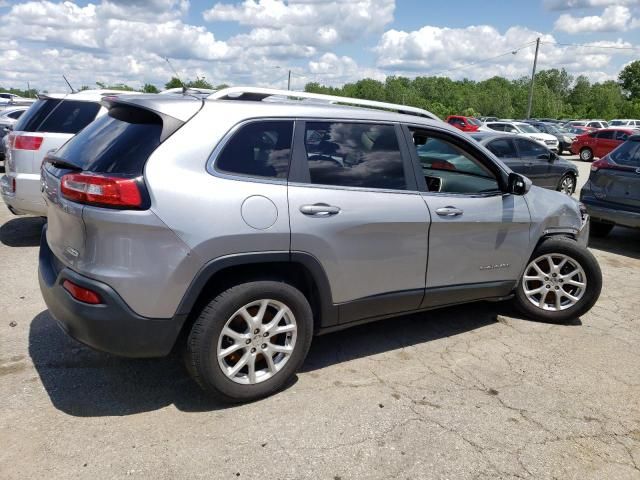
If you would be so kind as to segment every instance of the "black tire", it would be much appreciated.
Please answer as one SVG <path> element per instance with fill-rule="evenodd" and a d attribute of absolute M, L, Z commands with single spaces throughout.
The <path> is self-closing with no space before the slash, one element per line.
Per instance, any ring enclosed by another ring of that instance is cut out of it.
<path fill-rule="evenodd" d="M 572 239 L 564 237 L 552 237 L 545 240 L 536 248 L 527 265 L 538 257 L 548 254 L 559 254 L 566 255 L 579 264 L 586 274 L 586 288 L 582 297 L 572 306 L 564 310 L 549 311 L 535 305 L 529 300 L 524 292 L 524 283 L 523 278 L 520 279 L 514 300 L 516 307 L 528 317 L 550 323 L 564 323 L 581 316 L 590 310 L 599 298 L 602 286 L 602 274 L 598 263 L 594 256 L 587 248 L 580 245 Z M 523 277 L 527 272 L 528 266 L 523 273 Z"/>
<path fill-rule="evenodd" d="M 580 150 L 579 155 L 581 160 L 583 161 L 587 161 L 591 162 L 594 159 L 593 152 L 590 148 L 586 147 L 585 147 Z"/>
<path fill-rule="evenodd" d="M 558 156 L 562 155 L 563 151 L 563 149 L 559 146 L 556 153 L 557 153 Z"/>
<path fill-rule="evenodd" d="M 188 337 L 185 358 L 187 369 L 196 382 L 208 393 L 223 401 L 232 403 L 253 401 L 271 395 L 287 385 L 304 362 L 310 346 L 313 333 L 313 314 L 308 301 L 300 291 L 288 284 L 276 281 L 256 281 L 237 285 L 221 293 L 211 300 L 202 310 L 195 322 Z M 297 327 L 297 336 L 293 350 L 287 362 L 270 378 L 259 383 L 249 384 L 237 383 L 226 375 L 218 363 L 217 354 L 218 343 L 222 330 L 232 315 L 248 303 L 263 299 L 271 299 L 285 304 L 293 313 Z"/>
<path fill-rule="evenodd" d="M 572 196 L 575 191 L 576 187 L 576 176 L 570 173 L 567 173 L 562 176 L 557 186 L 556 190 L 565 193 Z M 564 192 L 563 187 L 564 182 L 568 180 L 569 179 L 571 179 L 572 183 L 570 190 L 570 192 Z"/>
<path fill-rule="evenodd" d="M 614 224 L 610 223 L 605 223 L 593 220 L 591 220 L 590 225 L 590 235 L 594 237 L 600 238 L 605 237 L 610 233 L 614 226 Z"/>

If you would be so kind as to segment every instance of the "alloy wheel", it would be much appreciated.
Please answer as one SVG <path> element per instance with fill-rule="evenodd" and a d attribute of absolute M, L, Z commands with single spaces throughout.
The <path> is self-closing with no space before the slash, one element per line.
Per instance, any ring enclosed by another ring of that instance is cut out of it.
<path fill-rule="evenodd" d="M 534 306 L 547 311 L 561 311 L 572 307 L 578 303 L 585 293 L 587 285 L 587 279 L 584 270 L 576 260 L 564 254 L 547 254 L 539 257 L 530 262 L 525 271 L 523 278 L 523 289 L 527 298 Z"/>
<path fill-rule="evenodd" d="M 219 365 L 226 377 L 239 384 L 255 384 L 268 380 L 278 373 L 290 359 L 295 347 L 297 335 L 297 325 L 295 317 L 290 308 L 282 302 L 271 299 L 261 299 L 247 304 L 240 308 L 228 319 L 219 336 L 216 353 Z"/>
<path fill-rule="evenodd" d="M 568 195 L 572 195 L 574 191 L 575 187 L 575 182 L 572 176 L 569 175 L 565 177 L 562 180 L 560 187 L 560 191 Z"/>

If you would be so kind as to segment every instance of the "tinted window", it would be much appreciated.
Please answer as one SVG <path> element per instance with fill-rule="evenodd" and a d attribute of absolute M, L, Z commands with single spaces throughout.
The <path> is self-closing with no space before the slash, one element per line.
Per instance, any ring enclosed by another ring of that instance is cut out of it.
<path fill-rule="evenodd" d="M 450 118 L 448 121 L 449 124 L 456 125 L 464 125 L 464 122 L 459 118 Z"/>
<path fill-rule="evenodd" d="M 450 193 L 476 193 L 497 191 L 499 187 L 494 175 L 479 161 L 470 154 L 455 144 L 441 138 L 433 136 L 428 132 L 412 128 L 414 143 L 429 190 Z"/>
<path fill-rule="evenodd" d="M 131 175 L 136 176 L 142 174 L 145 162 L 160 143 L 163 125 L 160 117 L 146 110 L 128 107 L 114 107 L 105 115 L 98 119 L 70 140 L 57 151 L 55 155 L 85 171 Z"/>
<path fill-rule="evenodd" d="M 506 132 L 515 133 L 519 133 L 518 129 L 514 126 L 506 124 L 505 126 L 504 124 L 504 131 Z"/>
<path fill-rule="evenodd" d="M 68 100 L 63 100 L 44 120 L 38 127 L 37 131 L 57 133 L 63 133 L 74 134 L 78 132 L 94 120 L 100 108 L 100 104 L 95 102 L 87 102 Z"/>
<path fill-rule="evenodd" d="M 613 139 L 615 131 L 611 130 L 607 130 L 609 131 L 601 131 L 596 133 L 596 137 L 599 139 Z"/>
<path fill-rule="evenodd" d="M 541 145 L 536 142 L 520 138 L 517 138 L 516 141 L 519 152 L 521 156 L 526 157 L 531 157 L 540 158 L 544 157 L 548 158 L 549 154 L 549 150 L 545 147 Z"/>
<path fill-rule="evenodd" d="M 610 159 L 617 164 L 638 167 L 640 167 L 640 142 L 636 141 L 627 141 L 619 147 L 609 154 Z"/>
<path fill-rule="evenodd" d="M 24 131 L 31 132 L 38 131 L 37 128 L 51 112 L 62 100 L 57 99 L 45 99 L 36 101 L 25 113 L 16 124 L 14 128 L 15 131 Z"/>
<path fill-rule="evenodd" d="M 486 147 L 499 158 L 515 158 L 518 156 L 512 141 L 509 139 L 498 139 L 488 143 Z"/>
<path fill-rule="evenodd" d="M 629 134 L 623 131 L 615 131 L 614 138 L 616 140 L 621 141 L 625 141 L 628 139 L 629 135 Z"/>
<path fill-rule="evenodd" d="M 236 174 L 270 178 L 287 178 L 291 152 L 293 121 L 257 121 L 242 126 L 226 145 L 216 162 L 216 168 L 221 171 Z"/>
<path fill-rule="evenodd" d="M 504 131 L 504 125 L 502 124 L 487 124 L 488 127 L 494 130 L 499 131 Z"/>
<path fill-rule="evenodd" d="M 7 116 L 13 119 L 17 119 L 25 112 L 23 111 L 16 111 L 14 112 L 10 112 L 12 113 L 7 114 Z"/>
<path fill-rule="evenodd" d="M 305 145 L 311 183 L 329 185 L 389 189 L 406 189 L 404 169 L 398 141 L 394 127 L 389 125 L 323 122 L 307 122 L 305 132 Z"/>

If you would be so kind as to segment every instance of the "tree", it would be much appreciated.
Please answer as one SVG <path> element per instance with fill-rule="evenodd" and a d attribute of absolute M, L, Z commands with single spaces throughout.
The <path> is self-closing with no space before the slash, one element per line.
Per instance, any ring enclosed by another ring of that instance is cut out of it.
<path fill-rule="evenodd" d="M 145 83 L 142 89 L 143 92 L 146 93 L 159 93 L 159 92 L 158 88 L 154 85 L 153 84 Z"/>
<path fill-rule="evenodd" d="M 206 81 L 205 77 L 196 77 L 196 80 L 192 81 L 188 81 L 186 86 L 192 88 L 194 88 L 213 89 L 213 85 L 210 83 Z"/>
<path fill-rule="evenodd" d="M 636 60 L 625 66 L 618 76 L 619 84 L 631 99 L 640 99 L 640 60 Z"/>
<path fill-rule="evenodd" d="M 168 89 L 177 88 L 181 88 L 184 86 L 183 85 L 180 79 L 174 76 L 166 83 L 165 84 L 165 88 Z"/>

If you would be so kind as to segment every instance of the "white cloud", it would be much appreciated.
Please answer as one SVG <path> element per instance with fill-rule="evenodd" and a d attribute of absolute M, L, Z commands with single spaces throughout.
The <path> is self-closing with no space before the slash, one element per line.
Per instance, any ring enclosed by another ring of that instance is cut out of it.
<path fill-rule="evenodd" d="M 350 41 L 369 33 L 379 32 L 394 19 L 395 0 L 291 0 L 287 3 L 283 0 L 246 0 L 240 4 L 232 4 L 218 3 L 202 14 L 206 21 L 221 21 L 236 22 L 242 25 L 260 29 L 263 37 L 271 36 L 275 38 L 285 36 L 288 41 L 311 46 L 331 46 L 343 41 Z"/>
<path fill-rule="evenodd" d="M 605 32 L 616 32 L 625 31 L 638 25 L 638 21 L 632 18 L 632 14 L 630 9 L 624 6 L 607 6 L 600 16 L 595 15 L 591 16 L 577 17 L 570 14 L 563 14 L 555 21 L 555 29 L 561 31 L 573 34 L 580 33 Z"/>
<path fill-rule="evenodd" d="M 542 41 L 538 61 L 538 69 L 563 68 L 574 74 L 585 74 L 592 78 L 601 78 L 606 71 L 610 70 L 609 77 L 613 79 L 618 70 L 612 64 L 613 56 L 634 55 L 634 50 L 595 49 L 588 47 L 573 47 L 557 45 L 552 36 L 520 27 L 511 27 L 503 34 L 493 27 L 484 25 L 453 29 L 430 26 L 425 26 L 415 31 L 390 30 L 384 33 L 375 49 L 377 56 L 377 66 L 390 74 L 421 75 L 432 75 L 436 74 L 458 78 L 486 79 L 496 75 L 514 78 L 530 75 L 534 52 L 532 41 L 539 37 Z M 592 42 L 590 46 L 602 46 L 631 47 L 631 43 L 619 41 L 615 42 Z M 530 46 L 517 49 L 528 42 Z M 509 53 L 516 50 L 516 54 Z"/>
<path fill-rule="evenodd" d="M 544 5 L 551 10 L 565 10 L 583 8 L 593 8 L 611 6 L 640 6 L 640 0 L 545 0 Z"/>

